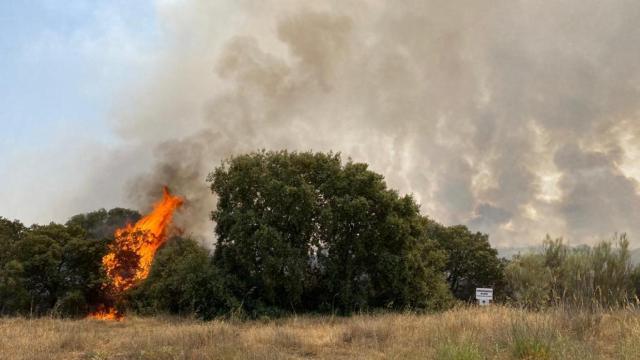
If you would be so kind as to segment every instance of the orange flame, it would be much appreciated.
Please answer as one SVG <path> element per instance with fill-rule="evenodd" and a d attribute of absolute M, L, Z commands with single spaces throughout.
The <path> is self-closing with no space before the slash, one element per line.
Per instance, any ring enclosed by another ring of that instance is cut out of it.
<path fill-rule="evenodd" d="M 109 320 L 118 321 L 123 319 L 124 315 L 117 311 L 114 307 L 110 307 L 102 305 L 100 305 L 97 311 L 90 314 L 89 317 L 98 320 Z"/>
<path fill-rule="evenodd" d="M 167 241 L 167 229 L 171 223 L 174 212 L 185 202 L 181 197 L 171 195 L 166 187 L 163 187 L 163 198 L 155 204 L 151 213 L 141 219 L 133 225 L 129 224 L 122 228 L 116 230 L 114 242 L 110 246 L 109 253 L 103 257 L 102 262 L 107 274 L 111 281 L 111 286 L 116 295 L 121 294 L 148 276 L 154 257 L 159 247 Z M 112 307 L 108 306 L 103 306 L 89 316 L 93 318 L 100 319 L 118 319 L 123 316 Z"/>

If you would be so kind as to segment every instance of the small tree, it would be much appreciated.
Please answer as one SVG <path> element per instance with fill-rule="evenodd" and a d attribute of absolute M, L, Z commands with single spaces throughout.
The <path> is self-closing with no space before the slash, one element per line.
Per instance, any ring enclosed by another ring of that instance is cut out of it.
<path fill-rule="evenodd" d="M 473 234 L 466 226 L 460 225 L 446 227 L 428 219 L 428 237 L 437 241 L 441 248 L 445 250 L 447 257 L 446 268 L 447 279 L 451 292 L 460 300 L 469 301 L 474 299 L 476 287 L 491 287 L 501 290 L 504 285 L 504 265 L 498 257 L 497 251 L 490 246 L 488 235 L 477 232 Z"/>

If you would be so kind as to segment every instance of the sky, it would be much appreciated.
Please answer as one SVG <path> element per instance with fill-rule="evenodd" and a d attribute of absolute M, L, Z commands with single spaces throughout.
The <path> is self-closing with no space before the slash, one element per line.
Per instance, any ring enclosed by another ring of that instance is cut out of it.
<path fill-rule="evenodd" d="M 50 200 L 63 201 L 56 193 L 61 185 L 60 172 L 75 171 L 80 177 L 85 160 L 79 154 L 83 144 L 107 146 L 118 142 L 108 117 L 121 91 L 131 79 L 141 76 L 149 62 L 152 50 L 159 40 L 154 3 L 150 1 L 86 1 L 28 0 L 0 2 L 0 100 L 0 122 L 2 129 L 0 136 L 0 208 L 4 216 L 22 219 L 26 222 L 62 221 L 67 214 L 55 214 L 48 204 Z"/>
<path fill-rule="evenodd" d="M 50 1 L 3 1 L 0 10 L 0 215 L 28 223 L 64 222 L 70 215 L 119 205 L 146 211 L 165 184 L 188 200 L 177 222 L 195 236 L 214 241 L 209 213 L 216 205 L 205 181 L 207 173 L 227 157 L 259 149 L 339 151 L 344 157 L 367 163 L 386 178 L 389 187 L 414 195 L 423 213 L 445 224 L 466 224 L 473 230 L 487 232 L 496 247 L 538 244 L 546 234 L 565 237 L 571 243 L 588 243 L 609 238 L 616 232 L 629 232 L 633 247 L 640 241 L 640 136 L 640 27 L 640 3 L 634 0 L 562 0 L 548 3 L 534 0 L 496 0 L 489 4 L 472 0 L 349 1 L 244 0 Z"/>
<path fill-rule="evenodd" d="M 153 4 L 142 1 L 30 1 L 4 1 L 0 6 L 0 48 L 3 54 L 0 60 L 2 75 L 2 122 L 9 125 L 10 136 L 3 137 L 4 151 L 17 147 L 21 151 L 32 142 L 46 141 L 51 134 L 81 126 L 92 135 L 102 136 L 106 133 L 105 116 L 109 109 L 110 102 L 106 99 L 112 98 L 122 81 L 136 72 L 144 59 L 144 47 L 149 47 L 158 36 Z"/>

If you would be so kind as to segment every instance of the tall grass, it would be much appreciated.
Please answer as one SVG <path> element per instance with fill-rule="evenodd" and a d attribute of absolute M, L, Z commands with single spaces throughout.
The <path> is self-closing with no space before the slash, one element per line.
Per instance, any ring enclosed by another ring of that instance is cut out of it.
<path fill-rule="evenodd" d="M 640 289 L 640 268 L 632 265 L 628 239 L 625 234 L 616 235 L 610 240 L 601 242 L 592 247 L 584 245 L 576 247 L 571 247 L 565 244 L 562 238 L 555 239 L 549 238 L 545 239 L 542 252 L 516 256 L 505 268 L 508 298 L 513 305 L 534 309 L 542 309 L 550 307 L 559 307 L 583 311 L 600 312 L 604 309 L 613 310 L 637 305 L 638 301 L 637 294 Z"/>
<path fill-rule="evenodd" d="M 292 359 L 307 358 L 330 359 L 533 359 L 635 359 L 640 353 L 640 312 L 633 308 L 611 311 L 570 313 L 563 309 L 535 312 L 499 306 L 485 308 L 463 307 L 432 315 L 400 314 L 360 315 L 348 318 L 303 316 L 266 321 L 220 321 L 202 322 L 188 319 L 168 318 L 128 318 L 122 322 L 104 322 L 92 320 L 79 320 L 6 318 L 0 320 L 0 359 L 273 359 Z"/>

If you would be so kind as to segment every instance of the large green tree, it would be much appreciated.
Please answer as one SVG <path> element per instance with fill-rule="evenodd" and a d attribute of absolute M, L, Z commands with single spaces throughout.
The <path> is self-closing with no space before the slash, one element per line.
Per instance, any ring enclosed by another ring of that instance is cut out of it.
<path fill-rule="evenodd" d="M 213 260 L 225 275 L 230 290 L 250 311 L 313 310 L 334 310 L 344 312 L 378 307 L 428 309 L 446 306 L 450 298 L 442 271 L 447 257 L 427 235 L 426 226 L 412 197 L 399 195 L 387 187 L 382 176 L 369 170 L 366 164 L 342 161 L 339 154 L 325 153 L 267 152 L 263 151 L 230 158 L 210 174 L 211 190 L 218 195 L 217 207 L 213 214 L 218 240 Z"/>

